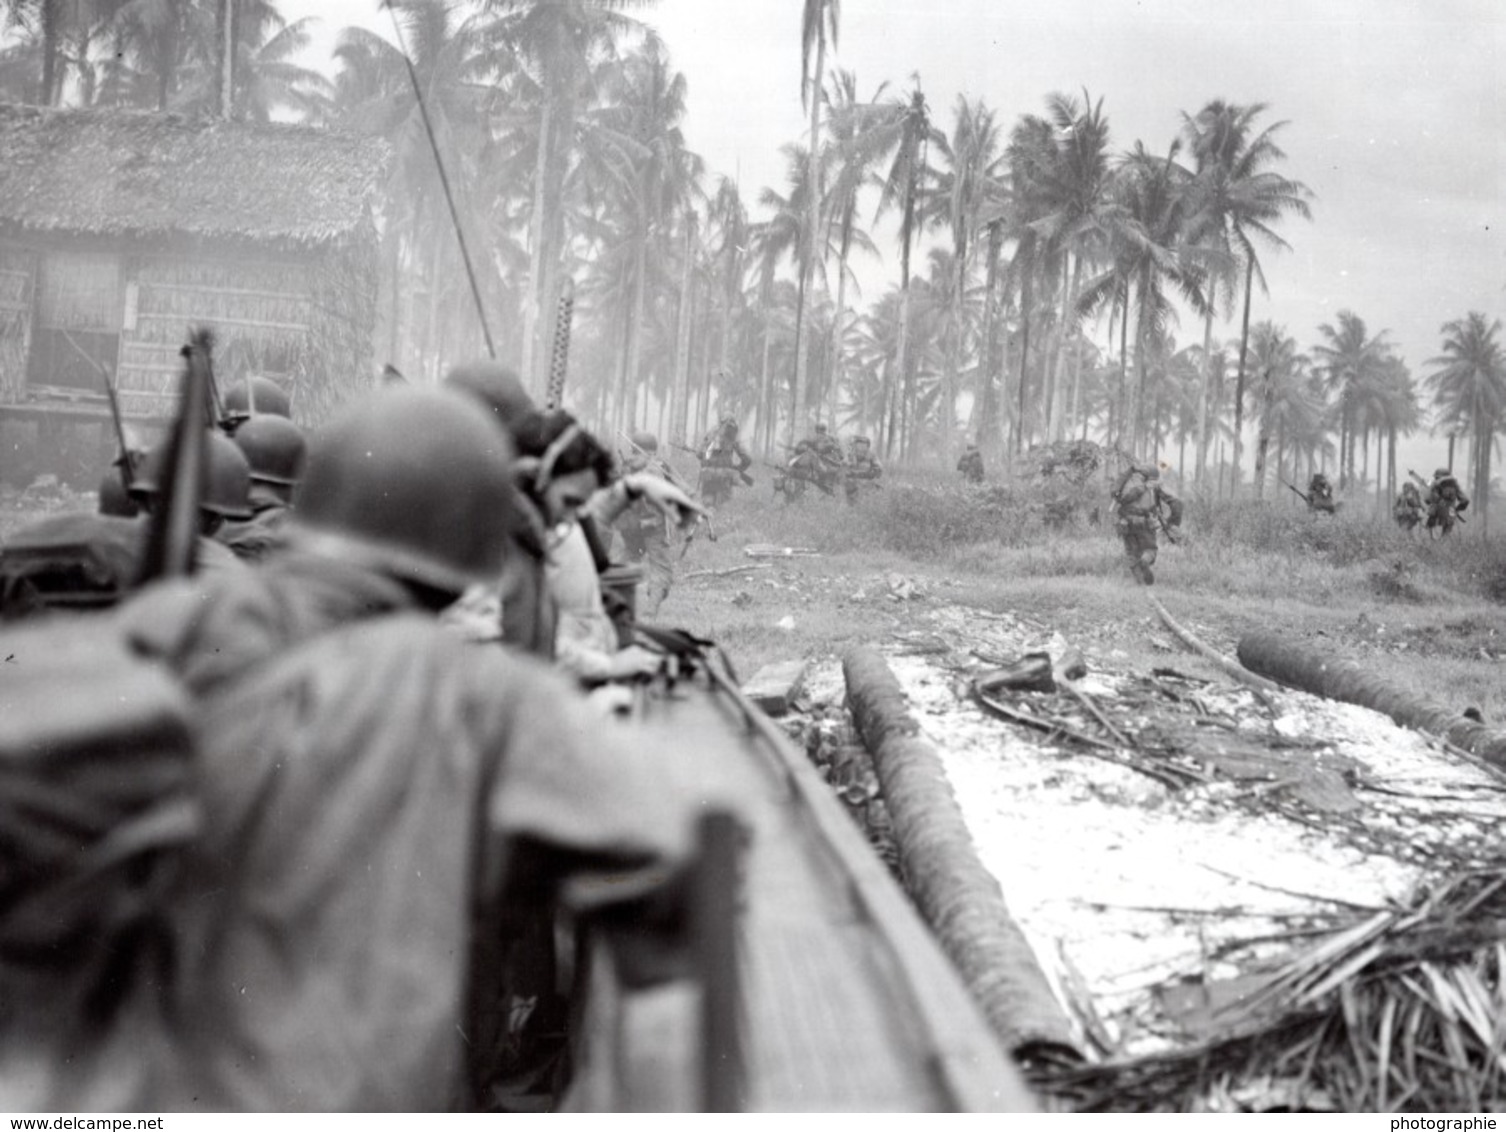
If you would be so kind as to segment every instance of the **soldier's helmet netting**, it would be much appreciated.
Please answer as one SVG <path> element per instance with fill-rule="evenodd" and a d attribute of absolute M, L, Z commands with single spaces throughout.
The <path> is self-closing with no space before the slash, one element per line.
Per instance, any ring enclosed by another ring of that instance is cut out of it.
<path fill-rule="evenodd" d="M 394 577 L 457 596 L 473 583 L 494 583 L 499 576 L 509 532 L 516 526 L 519 505 L 512 479 L 513 447 L 505 433 L 477 414 L 466 395 L 457 391 L 391 386 L 324 430 L 311 446 L 308 467 L 295 495 L 295 518 L 289 533 L 296 543 L 359 562 Z"/>
<path fill-rule="evenodd" d="M 307 442 L 302 429 L 285 417 L 259 415 L 246 421 L 234 434 L 233 440 L 247 458 L 252 479 L 287 486 L 295 485 L 301 477 L 307 458 Z"/>
<path fill-rule="evenodd" d="M 234 441 L 217 431 L 211 431 L 207 438 L 207 464 L 199 504 L 199 509 L 231 519 L 247 519 L 252 513 L 249 501 L 251 472 L 249 462 Z M 157 446 L 148 454 L 131 487 L 131 495 L 153 497 L 159 493 L 169 446 L 164 443 Z"/>
<path fill-rule="evenodd" d="M 658 448 L 657 438 L 653 433 L 640 430 L 632 434 L 631 439 L 633 444 L 646 452 L 656 452 Z"/>
<path fill-rule="evenodd" d="M 1435 470 L 1434 477 L 1436 479 L 1443 479 L 1449 477 L 1451 474 L 1449 469 L 1445 468 L 1440 468 Z"/>

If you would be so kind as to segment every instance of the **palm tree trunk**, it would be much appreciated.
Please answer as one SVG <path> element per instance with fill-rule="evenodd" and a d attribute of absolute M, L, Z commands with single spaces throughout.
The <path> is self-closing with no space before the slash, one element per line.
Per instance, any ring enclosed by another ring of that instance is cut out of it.
<path fill-rule="evenodd" d="M 1024 448 L 1027 396 L 1029 384 L 1029 366 L 1032 296 L 1031 273 L 1027 270 L 1021 280 L 1021 347 L 1018 379 L 1019 383 L 1017 416 L 1014 427 L 1014 450 L 1016 455 L 1023 454 Z"/>
<path fill-rule="evenodd" d="M 1262 370 L 1260 401 L 1261 405 L 1260 414 L 1257 426 L 1257 444 L 1253 477 L 1256 500 L 1262 500 L 1270 435 L 1269 423 L 1271 410 L 1272 382 L 1271 366 L 1267 365 Z"/>
<path fill-rule="evenodd" d="M 1053 411 L 1048 436 L 1051 441 L 1060 440 L 1063 434 L 1068 416 L 1066 390 L 1064 381 L 1069 338 L 1075 324 L 1074 313 L 1077 293 L 1080 285 L 1081 257 L 1071 256 L 1071 269 L 1069 274 L 1064 261 L 1064 271 L 1066 287 L 1063 299 L 1061 320 L 1057 346 L 1056 369 L 1053 385 L 1056 390 L 1056 405 Z"/>
<path fill-rule="evenodd" d="M 1193 481 L 1200 486 L 1205 473 L 1209 443 L 1209 420 L 1213 383 L 1213 359 L 1211 350 L 1213 319 L 1212 305 L 1206 313 L 1203 344 L 1203 374 L 1202 393 L 1199 404 L 1197 443 L 1197 464 Z"/>
<path fill-rule="evenodd" d="M 1231 498 L 1237 497 L 1240 481 L 1240 462 L 1242 439 L 1244 384 L 1251 310 L 1253 275 L 1255 263 L 1253 255 L 1247 255 L 1247 270 L 1245 284 L 1240 350 L 1237 373 L 1234 409 L 1234 435 L 1232 441 Z"/>
<path fill-rule="evenodd" d="M 692 291 L 694 234 L 696 225 L 694 212 L 688 211 L 684 219 L 683 258 L 677 319 L 675 349 L 669 396 L 670 410 L 668 440 L 672 443 L 683 443 L 690 394 L 689 353 L 690 322 L 693 303 Z"/>
<path fill-rule="evenodd" d="M 828 401 L 828 418 L 835 429 L 838 409 L 839 386 L 842 378 L 844 361 L 842 326 L 845 309 L 845 297 L 847 280 L 846 265 L 850 248 L 853 220 L 854 205 L 849 205 L 843 222 L 838 265 L 838 282 L 835 304 L 830 359 Z"/>
<path fill-rule="evenodd" d="M 794 388 L 793 393 L 794 410 L 789 424 L 788 443 L 793 444 L 796 439 L 795 433 L 807 399 L 808 364 L 803 339 L 806 322 L 805 318 L 819 235 L 819 212 L 822 195 L 820 189 L 820 108 L 824 76 L 826 43 L 824 34 L 818 30 L 816 62 L 810 94 L 810 140 L 807 171 L 806 237 L 800 272 L 799 299 L 796 328 Z"/>
<path fill-rule="evenodd" d="M 998 395 L 994 366 L 996 327 L 995 293 L 998 275 L 998 264 L 1002 246 L 1002 227 L 1000 222 L 994 221 L 988 226 L 987 265 L 981 338 L 980 383 L 981 417 L 978 442 L 988 458 L 995 459 L 998 455 Z"/>

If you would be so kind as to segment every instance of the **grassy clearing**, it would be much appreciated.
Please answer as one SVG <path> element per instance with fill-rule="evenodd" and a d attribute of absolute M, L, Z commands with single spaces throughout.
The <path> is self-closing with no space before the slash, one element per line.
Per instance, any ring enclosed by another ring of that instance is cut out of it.
<path fill-rule="evenodd" d="M 937 476 L 905 477 L 850 509 L 842 500 L 816 496 L 784 508 L 759 487 L 739 494 L 718 519 L 718 542 L 695 541 L 681 571 L 749 566 L 742 547 L 755 543 L 812 548 L 822 557 L 778 560 L 770 569 L 725 577 L 689 579 L 677 585 L 660 617 L 721 640 L 746 674 L 767 662 L 799 655 L 829 658 L 854 641 L 884 640 L 915 626 L 929 603 L 946 601 L 1028 617 L 1134 667 L 1171 664 L 1194 672 L 1200 663 L 1183 652 L 1169 657 L 1164 645 L 1171 640 L 1126 574 L 1112 528 L 1080 525 L 1054 532 L 1008 506 L 1008 489 L 966 489 Z M 1506 649 L 1506 564 L 1495 547 L 1472 536 L 1433 543 L 1400 534 L 1391 523 L 1364 515 L 1312 516 L 1283 502 L 1214 507 L 1190 503 L 1182 545 L 1162 547 L 1156 592 L 1177 617 L 1216 647 L 1231 654 L 1240 635 L 1256 629 L 1281 632 L 1374 667 L 1377 672 L 1448 704 L 1479 707 L 1495 722 L 1506 718 L 1506 694 L 1498 658 Z M 920 586 L 923 597 L 896 601 L 888 583 L 895 574 Z"/>

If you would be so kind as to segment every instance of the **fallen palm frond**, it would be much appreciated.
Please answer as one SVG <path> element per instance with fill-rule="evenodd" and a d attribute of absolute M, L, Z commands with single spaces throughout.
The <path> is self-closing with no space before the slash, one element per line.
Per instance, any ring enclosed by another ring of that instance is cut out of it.
<path fill-rule="evenodd" d="M 1488 1111 L 1506 1101 L 1506 874 L 1500 867 L 1460 873 L 1404 907 L 1377 912 L 1334 929 L 1328 937 L 1216 1012 L 1221 1034 L 1189 1048 L 1040 1074 L 1037 1086 L 1083 1111 Z"/>

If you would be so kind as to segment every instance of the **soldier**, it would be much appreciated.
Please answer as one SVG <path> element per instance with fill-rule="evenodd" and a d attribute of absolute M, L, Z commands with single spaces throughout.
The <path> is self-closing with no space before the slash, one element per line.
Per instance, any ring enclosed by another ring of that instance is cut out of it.
<path fill-rule="evenodd" d="M 1333 496 L 1333 489 L 1330 483 L 1322 472 L 1314 472 L 1310 478 L 1307 497 L 1308 508 L 1312 511 L 1332 514 L 1336 512 L 1336 505 Z"/>
<path fill-rule="evenodd" d="M 413 388 L 385 391 L 322 434 L 300 488 L 287 551 L 260 568 L 214 584 L 174 582 L 154 587 L 121 612 L 121 628 L 137 651 L 175 672 L 194 693 L 203 832 L 187 852 L 170 911 L 177 963 L 143 970 L 119 1018 L 97 1041 L 114 1046 L 87 1063 L 37 1052 L 7 1090 L 7 1108 L 31 1109 L 20 1089 L 83 1098 L 134 1083 L 131 1107 L 163 1111 L 438 1110 L 482 1105 L 501 1028 L 498 954 L 512 929 L 552 901 L 565 870 L 603 866 L 615 871 L 685 858 L 691 806 L 668 793 L 664 773 L 622 733 L 604 733 L 569 690 L 536 662 L 502 649 L 475 649 L 437 626 L 433 615 L 470 584 L 495 581 L 508 540 L 511 455 L 504 435 L 453 393 Z M 629 894 L 639 882 L 607 886 Z M 662 867 L 640 880 L 666 880 Z"/>
<path fill-rule="evenodd" d="M 1154 584 L 1153 567 L 1158 551 L 1157 530 L 1164 524 L 1169 533 L 1180 525 L 1182 518 L 1182 504 L 1176 497 L 1161 487 L 1159 467 L 1152 464 L 1142 467 L 1131 465 L 1121 477 L 1112 495 L 1117 521 L 1116 526 L 1122 540 L 1132 575 L 1144 585 Z"/>
<path fill-rule="evenodd" d="M 982 455 L 977 443 L 969 443 L 957 463 L 956 469 L 968 483 L 978 484 L 984 482 L 984 465 Z"/>
<path fill-rule="evenodd" d="M 294 489 L 301 475 L 306 458 L 307 444 L 302 430 L 288 418 L 260 413 L 242 423 L 233 436 L 233 441 L 246 457 L 250 470 L 249 502 L 253 517 L 245 521 L 228 523 L 216 537 L 243 560 L 260 561 L 278 544 L 278 535 L 291 503 Z"/>
<path fill-rule="evenodd" d="M 291 399 L 276 382 L 262 376 L 248 376 L 231 384 L 224 395 L 221 407 L 223 414 L 219 425 L 228 433 L 233 434 L 240 425 L 254 415 L 269 414 L 291 419 Z"/>
<path fill-rule="evenodd" d="M 640 494 L 611 523 L 621 536 L 629 562 L 643 564 L 645 572 L 640 611 L 647 620 L 654 617 L 670 591 L 674 577 L 674 561 L 671 554 L 666 515 L 662 509 Z M 629 475 L 651 476 L 670 483 L 668 471 L 658 454 L 658 440 L 652 432 L 638 431 L 630 436 L 631 449 L 626 457 L 625 468 Z"/>
<path fill-rule="evenodd" d="M 227 521 L 248 520 L 252 515 L 250 504 L 250 466 L 243 453 L 229 437 L 211 429 L 207 438 L 205 477 L 198 508 L 200 524 L 196 566 L 201 570 L 237 569 L 241 566 L 240 559 L 214 537 Z M 150 452 L 132 483 L 131 495 L 146 513 L 152 514 L 160 497 L 159 484 L 169 445 L 160 444 Z"/>
<path fill-rule="evenodd" d="M 1412 532 L 1422 520 L 1425 512 L 1424 504 L 1417 486 L 1410 482 L 1405 482 L 1393 506 L 1393 517 L 1398 526 L 1405 531 Z"/>
<path fill-rule="evenodd" d="M 865 436 L 857 436 L 852 442 L 852 452 L 845 468 L 844 487 L 848 503 L 854 505 L 861 491 L 879 489 L 883 466 L 871 453 L 871 440 Z"/>
<path fill-rule="evenodd" d="M 739 427 L 735 418 L 729 415 L 722 418 L 718 425 L 704 436 L 696 452 L 702 464 L 698 484 L 699 495 L 710 505 L 717 506 L 730 500 L 734 483 L 740 479 L 744 482 L 752 483 L 746 469 L 753 463 L 752 458 L 741 444 L 738 435 Z"/>
<path fill-rule="evenodd" d="M 787 471 L 794 480 L 813 483 L 828 494 L 834 494 L 834 488 L 842 473 L 843 458 L 840 443 L 830 435 L 825 423 L 817 423 L 812 434 L 806 436 L 797 443 L 787 464 Z"/>
<path fill-rule="evenodd" d="M 1451 533 L 1457 517 L 1468 508 L 1470 502 L 1463 492 L 1458 481 L 1447 468 L 1437 468 L 1430 486 L 1426 502 L 1428 511 L 1426 528 L 1441 535 Z"/>

